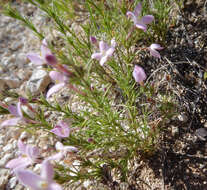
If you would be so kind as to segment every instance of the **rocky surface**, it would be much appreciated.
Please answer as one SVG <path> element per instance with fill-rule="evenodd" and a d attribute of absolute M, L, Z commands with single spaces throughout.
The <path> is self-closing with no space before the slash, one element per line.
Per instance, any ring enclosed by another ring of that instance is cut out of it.
<path fill-rule="evenodd" d="M 20 94 L 25 94 L 25 89 L 31 90 L 32 94 L 37 94 L 44 91 L 49 83 L 50 83 L 50 79 L 46 71 L 40 69 L 36 73 L 36 68 L 30 63 L 26 56 L 27 52 L 39 52 L 40 42 L 38 38 L 28 29 L 24 27 L 17 21 L 13 19 L 0 14 L 0 93 L 4 90 L 12 89 L 15 91 L 21 92 Z M 13 176 L 10 170 L 5 168 L 5 164 L 10 160 L 18 156 L 17 145 L 17 141 L 19 138 L 30 144 L 36 145 L 40 144 L 40 145 L 44 144 L 43 149 L 49 146 L 45 142 L 45 137 L 36 139 L 36 138 L 18 128 L 14 127 L 0 128 L 0 190 L 9 189 L 21 190 L 26 189 L 20 184 L 19 184 L 15 176 Z M 39 10 L 33 6 L 23 3 L 19 4 L 14 1 L 14 6 L 22 13 L 26 15 L 32 15 L 34 19 L 34 23 L 36 26 L 40 26 L 45 22 Z M 4 101 L 8 103 L 14 103 L 12 98 L 6 98 Z M 0 123 L 8 118 L 0 114 Z M 33 84 L 35 79 L 35 85 Z"/>

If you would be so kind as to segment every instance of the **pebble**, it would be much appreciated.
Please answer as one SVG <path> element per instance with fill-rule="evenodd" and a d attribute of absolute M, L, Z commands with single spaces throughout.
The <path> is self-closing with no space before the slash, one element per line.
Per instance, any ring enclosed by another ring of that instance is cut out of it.
<path fill-rule="evenodd" d="M 18 41 L 20 42 L 12 43 L 12 44 L 10 48 L 11 50 L 15 51 L 21 48 L 23 45 L 22 41 Z M 15 32 L 16 34 L 16 29 Z M 14 34 L 14 33 L 13 32 L 13 34 Z"/>
<path fill-rule="evenodd" d="M 5 167 L 6 163 L 11 159 L 13 158 L 13 154 L 9 153 L 10 154 L 5 154 L 4 156 L 0 161 L 0 167 Z"/>
<path fill-rule="evenodd" d="M 4 152 L 8 152 L 12 151 L 13 147 L 12 144 L 7 144 L 3 149 Z"/>
<path fill-rule="evenodd" d="M 43 70 L 37 70 L 33 71 L 32 75 L 26 85 L 26 91 L 30 92 L 33 96 L 36 95 L 41 94 L 39 93 L 44 92 L 47 87 L 51 81 L 51 80 L 47 72 Z"/>
<path fill-rule="evenodd" d="M 186 114 L 184 113 L 180 113 L 182 114 L 178 115 L 178 120 L 182 122 L 187 122 L 188 120 L 188 118 Z"/>
<path fill-rule="evenodd" d="M 17 178 L 16 177 L 12 177 L 9 181 L 9 185 L 12 190 L 16 185 L 17 183 Z"/>
<path fill-rule="evenodd" d="M 16 88 L 20 86 L 21 85 L 21 81 L 19 79 L 11 77 L 7 77 L 3 78 L 0 78 L 0 80 L 4 82 L 4 84 L 5 82 L 8 87 L 14 89 L 12 88 Z"/>
<path fill-rule="evenodd" d="M 10 173 L 9 175 L 9 170 L 5 169 L 0 169 L 0 189 L 3 189 L 1 190 L 5 189 L 6 183 L 7 185 L 8 180 Z"/>
<path fill-rule="evenodd" d="M 171 131 L 173 136 L 175 136 L 179 131 L 178 127 L 174 126 L 171 126 Z"/>

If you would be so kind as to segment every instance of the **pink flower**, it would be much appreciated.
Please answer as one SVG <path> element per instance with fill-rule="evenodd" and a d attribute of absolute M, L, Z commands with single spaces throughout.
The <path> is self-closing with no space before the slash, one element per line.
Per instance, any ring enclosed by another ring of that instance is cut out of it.
<path fill-rule="evenodd" d="M 112 56 L 115 50 L 116 44 L 115 39 L 112 39 L 111 42 L 111 46 L 110 46 L 106 43 L 102 41 L 99 42 L 99 48 L 100 52 L 96 53 L 93 53 L 91 57 L 93 59 L 94 59 L 98 60 L 101 66 L 105 65 L 104 64 L 109 58 L 110 57 Z"/>
<path fill-rule="evenodd" d="M 57 142 L 55 146 L 57 151 L 58 151 L 58 153 L 52 156 L 47 158 L 46 160 L 54 160 L 58 161 L 62 159 L 66 156 L 68 152 L 78 152 L 78 149 L 76 147 L 70 146 L 64 146 L 61 142 Z"/>
<path fill-rule="evenodd" d="M 133 72 L 133 76 L 136 82 L 141 83 L 146 79 L 146 75 L 144 69 L 141 67 L 137 65 L 135 65 Z"/>
<path fill-rule="evenodd" d="M 21 153 L 21 154 L 18 158 L 10 160 L 6 165 L 7 168 L 13 169 L 15 170 L 21 168 L 27 167 L 27 166 L 32 164 L 36 162 L 36 163 L 40 161 L 39 158 L 39 151 L 37 147 L 32 146 L 24 144 L 20 139 L 18 142 L 18 148 Z"/>
<path fill-rule="evenodd" d="M 47 93 L 46 97 L 49 98 L 53 93 L 57 92 L 65 86 L 66 86 L 67 83 L 69 79 L 70 78 L 65 75 L 57 71 L 51 71 L 49 74 L 50 78 L 54 81 L 55 81 L 56 84 L 51 88 L 49 90 Z"/>
<path fill-rule="evenodd" d="M 2 122 L 0 126 L 2 127 L 7 126 L 13 126 L 17 125 L 18 122 L 22 119 L 24 119 L 23 114 L 21 110 L 21 105 L 22 105 L 21 101 L 19 101 L 16 106 L 12 105 L 9 105 L 8 107 L 8 111 L 14 116 L 16 117 L 3 121 L 5 122 Z"/>
<path fill-rule="evenodd" d="M 8 111 L 14 116 L 16 117 L 3 121 L 0 126 L 1 127 L 9 126 L 13 126 L 17 125 L 20 120 L 24 120 L 22 121 L 29 123 L 34 123 L 35 121 L 30 120 L 24 117 L 22 112 L 21 107 L 22 105 L 26 105 L 28 104 L 28 100 L 25 98 L 20 97 L 18 102 L 16 106 L 12 105 L 9 105 L 8 107 Z"/>
<path fill-rule="evenodd" d="M 47 44 L 47 43 L 45 39 L 42 41 L 41 50 L 41 56 L 35 53 L 31 53 L 27 54 L 27 58 L 32 62 L 38 65 L 42 65 L 47 63 L 48 61 L 46 59 L 47 56 L 52 55 L 52 53 L 48 47 Z M 50 62 L 49 64 L 51 65 Z M 54 64 L 53 62 L 52 64 Z"/>
<path fill-rule="evenodd" d="M 71 84 L 69 82 L 69 78 L 70 80 L 69 76 L 71 76 L 66 74 L 67 73 L 63 73 L 56 71 L 51 71 L 49 74 L 50 78 L 54 81 L 55 81 L 56 84 L 51 88 L 49 90 L 47 93 L 46 97 L 48 98 L 53 94 L 57 92 L 62 89 L 62 88 L 66 86 L 67 87 L 81 95 L 85 96 L 85 93 L 80 90 Z"/>
<path fill-rule="evenodd" d="M 51 131 L 53 133 L 60 137 L 65 138 L 63 137 L 68 137 L 70 133 L 70 127 L 69 129 L 68 124 L 62 121 L 59 121 L 57 124 Z"/>
<path fill-rule="evenodd" d="M 29 60 L 37 65 L 40 65 L 47 64 L 55 68 L 59 71 L 65 74 L 66 75 L 71 76 L 74 74 L 70 71 L 64 66 L 60 64 L 59 64 L 57 59 L 52 53 L 48 47 L 47 44 L 46 40 L 45 39 L 42 41 L 41 50 L 41 56 L 35 53 L 29 53 L 27 56 L 28 59 L 31 59 Z"/>
<path fill-rule="evenodd" d="M 28 170 L 26 170 L 20 169 L 15 171 L 17 177 L 20 182 L 24 185 L 34 190 L 62 190 L 61 186 L 54 181 L 53 182 L 54 172 L 53 167 L 49 162 L 48 160 L 47 160 L 43 162 L 40 176 Z"/>
<path fill-rule="evenodd" d="M 160 53 L 157 51 L 155 50 L 161 50 L 164 48 L 162 47 L 158 44 L 151 44 L 150 47 L 147 48 L 150 52 L 151 55 L 155 57 L 160 58 Z"/>
<path fill-rule="evenodd" d="M 134 11 L 134 12 L 129 11 L 127 12 L 127 16 L 131 18 L 133 21 L 135 26 L 140 29 L 144 31 L 145 33 L 147 30 L 147 24 L 150 24 L 154 19 L 155 18 L 151 15 L 148 15 L 144 16 L 141 18 L 139 18 L 141 13 L 142 7 L 141 3 L 139 3 L 136 7 Z"/>
<path fill-rule="evenodd" d="M 97 37 L 91 36 L 90 35 L 90 40 L 92 44 L 96 45 L 98 42 L 96 38 Z"/>

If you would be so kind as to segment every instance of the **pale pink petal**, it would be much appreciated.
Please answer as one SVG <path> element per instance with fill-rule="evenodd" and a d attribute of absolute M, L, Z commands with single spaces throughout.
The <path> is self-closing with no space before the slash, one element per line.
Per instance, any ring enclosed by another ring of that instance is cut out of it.
<path fill-rule="evenodd" d="M 91 57 L 93 59 L 100 60 L 102 56 L 102 54 L 100 53 L 93 53 Z"/>
<path fill-rule="evenodd" d="M 9 126 L 16 126 L 20 120 L 22 118 L 11 118 L 13 119 L 6 120 L 3 122 L 2 122 L 0 126 L 2 127 Z"/>
<path fill-rule="evenodd" d="M 68 137 L 69 135 L 69 129 L 62 129 L 61 127 L 57 126 L 55 128 L 51 130 L 51 132 L 60 137 L 65 138 L 63 137 Z"/>
<path fill-rule="evenodd" d="M 31 188 L 31 189 L 38 190 L 42 190 L 42 187 L 40 185 L 42 181 L 43 181 L 41 177 L 32 172 L 28 170 L 16 170 L 15 172 L 17 176 L 17 177 L 22 184 Z"/>
<path fill-rule="evenodd" d="M 48 188 L 48 190 L 62 190 L 62 188 L 59 184 L 55 183 L 51 183 Z"/>
<path fill-rule="evenodd" d="M 109 47 L 108 44 L 102 41 L 100 41 L 99 44 L 99 48 L 101 53 L 105 52 Z"/>
<path fill-rule="evenodd" d="M 135 7 L 134 12 L 134 14 L 137 18 L 140 14 L 142 9 L 142 7 L 141 3 L 137 3 L 139 4 Z"/>
<path fill-rule="evenodd" d="M 19 117 L 22 118 L 23 118 L 23 114 L 21 108 L 21 103 L 20 100 L 17 104 L 17 112 Z"/>
<path fill-rule="evenodd" d="M 106 52 L 106 56 L 107 56 L 111 57 L 113 54 L 115 50 L 115 49 L 116 48 L 113 47 L 109 48 Z"/>
<path fill-rule="evenodd" d="M 36 158 L 38 158 L 40 153 L 38 148 L 33 146 L 27 145 L 26 148 L 26 153 L 31 159 L 35 161 Z"/>
<path fill-rule="evenodd" d="M 143 22 L 145 24 L 149 24 L 154 20 L 154 16 L 150 15 L 146 15 L 141 18 L 141 22 Z"/>
<path fill-rule="evenodd" d="M 154 50 L 158 49 L 156 50 L 162 50 L 164 48 L 162 47 L 158 44 L 151 44 L 150 48 Z"/>
<path fill-rule="evenodd" d="M 41 50 L 41 55 L 44 59 L 46 56 L 47 55 L 52 54 L 49 48 L 48 47 L 46 40 L 45 39 L 42 41 Z"/>
<path fill-rule="evenodd" d="M 19 139 L 17 145 L 19 150 L 22 154 L 26 154 L 26 149 L 27 145 L 24 143 L 23 143 L 21 139 Z"/>
<path fill-rule="evenodd" d="M 55 128 L 50 131 L 60 137 L 68 137 L 70 133 L 70 130 L 67 124 L 68 123 L 66 123 L 62 121 L 59 121 L 61 122 L 57 122 L 59 123 L 54 127 Z"/>
<path fill-rule="evenodd" d="M 57 142 L 55 145 L 56 150 L 63 150 L 64 149 L 64 145 L 60 142 Z"/>
<path fill-rule="evenodd" d="M 147 29 L 147 25 L 143 24 L 145 23 L 137 22 L 135 26 L 140 29 L 142 29 L 145 33 Z"/>
<path fill-rule="evenodd" d="M 42 59 L 43 58 L 38 55 L 34 53 L 29 53 L 28 55 L 27 53 L 27 58 L 33 63 L 38 64 L 36 65 L 40 65 L 44 64 L 44 60 Z"/>
<path fill-rule="evenodd" d="M 133 75 L 133 76 L 135 80 L 135 81 L 139 83 L 144 81 L 146 79 L 146 75 L 144 69 L 141 67 L 136 65 L 134 68 Z"/>
<path fill-rule="evenodd" d="M 150 54 L 155 57 L 160 58 L 160 53 L 158 51 L 151 49 L 150 50 Z"/>
<path fill-rule="evenodd" d="M 8 162 L 5 167 L 7 168 L 14 169 L 24 168 L 31 164 L 32 163 L 31 160 L 26 157 L 18 157 L 20 158 L 13 159 Z"/>
<path fill-rule="evenodd" d="M 46 97 L 48 98 L 53 94 L 57 92 L 65 86 L 65 83 L 61 83 L 54 85 L 52 88 L 51 87 L 47 93 Z"/>
<path fill-rule="evenodd" d="M 129 11 L 127 12 L 127 16 L 131 18 L 133 21 L 135 25 L 138 19 L 137 17 L 133 12 Z"/>
<path fill-rule="evenodd" d="M 45 161 L 48 160 L 49 161 L 50 160 L 54 160 L 58 161 L 62 160 L 64 156 L 63 152 L 59 152 L 59 153 L 53 155 L 45 159 Z"/>
<path fill-rule="evenodd" d="M 52 164 L 50 164 L 49 160 L 45 160 L 42 164 L 41 175 L 41 177 L 47 181 L 47 182 L 51 183 L 54 175 L 54 172 Z"/>
<path fill-rule="evenodd" d="M 17 117 L 19 116 L 17 108 L 17 106 L 11 105 L 9 105 L 8 108 L 9 112 L 13 115 Z"/>
<path fill-rule="evenodd" d="M 49 74 L 50 78 L 55 81 L 64 82 L 66 82 L 68 79 L 68 77 L 67 77 L 61 73 L 56 71 L 51 71 Z"/>
<path fill-rule="evenodd" d="M 64 146 L 64 151 L 69 152 L 78 152 L 78 149 L 76 147 L 70 146 Z"/>
<path fill-rule="evenodd" d="M 106 54 L 105 56 L 101 58 L 100 63 L 100 64 L 102 67 L 107 60 L 108 60 L 108 56 Z"/>

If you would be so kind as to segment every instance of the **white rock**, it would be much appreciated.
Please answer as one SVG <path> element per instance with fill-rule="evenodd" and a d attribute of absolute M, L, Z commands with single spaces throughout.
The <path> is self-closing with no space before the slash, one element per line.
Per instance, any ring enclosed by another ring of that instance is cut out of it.
<path fill-rule="evenodd" d="M 14 51 L 15 51 L 21 48 L 23 45 L 22 41 L 18 41 L 16 42 L 11 44 L 10 49 Z M 17 34 L 18 30 L 13 30 L 12 34 L 13 32 L 13 34 Z"/>
<path fill-rule="evenodd" d="M 88 180 L 83 182 L 83 186 L 87 189 L 91 184 L 91 181 Z"/>
<path fill-rule="evenodd" d="M 12 144 L 7 144 L 3 149 L 4 152 L 10 152 L 13 148 Z"/>
<path fill-rule="evenodd" d="M 20 138 L 21 140 L 26 139 L 30 136 L 26 131 L 25 131 L 21 133 Z"/>
<path fill-rule="evenodd" d="M 21 68 L 23 69 L 19 69 L 17 73 L 18 78 L 22 81 L 28 80 L 30 77 L 32 73 L 29 69 L 25 69 Z"/>
<path fill-rule="evenodd" d="M 174 126 L 171 126 L 172 134 L 173 136 L 177 134 L 179 131 L 178 127 Z"/>
<path fill-rule="evenodd" d="M 182 113 L 179 115 L 178 116 L 179 121 L 183 122 L 187 122 L 188 120 L 188 118 L 186 114 L 184 113 Z"/>
<path fill-rule="evenodd" d="M 9 153 L 10 154 L 5 154 L 4 156 L 0 161 L 0 167 L 5 167 L 6 163 L 11 159 L 13 158 L 13 154 Z"/>
<path fill-rule="evenodd" d="M 36 164 L 33 170 L 35 172 L 39 172 L 41 169 L 42 165 L 40 164 Z"/>
<path fill-rule="evenodd" d="M 9 57 L 3 57 L 1 61 L 3 66 L 6 67 L 8 67 L 12 65 L 13 62 L 14 64 L 15 58 L 13 55 Z"/>
<path fill-rule="evenodd" d="M 5 185 L 7 184 L 9 176 L 10 175 L 9 170 L 5 169 L 0 169 L 0 189 L 3 189 L 1 190 L 5 189 Z"/>
<path fill-rule="evenodd" d="M 10 77 L 6 77 L 4 78 L 0 78 L 0 80 L 4 81 L 9 88 L 16 88 L 20 86 L 21 84 L 20 80 L 16 78 Z"/>
<path fill-rule="evenodd" d="M 37 95 L 41 92 L 45 92 L 44 91 L 47 87 L 51 81 L 51 80 L 47 72 L 43 70 L 35 70 L 32 74 L 32 75 L 26 85 L 26 91 L 28 91 L 33 95 Z"/>
<path fill-rule="evenodd" d="M 1 93 L 4 89 L 5 91 L 6 85 L 6 84 L 4 80 L 0 79 L 0 91 Z"/>
<path fill-rule="evenodd" d="M 4 99 L 5 104 L 6 103 L 10 103 L 9 104 L 14 101 L 14 99 L 10 97 L 8 97 Z"/>
<path fill-rule="evenodd" d="M 13 189 L 14 189 L 17 183 L 17 178 L 16 177 L 12 177 L 9 181 L 10 185 L 10 188 Z"/>
<path fill-rule="evenodd" d="M 27 54 L 21 53 L 17 55 L 16 58 L 15 64 L 19 67 L 17 68 L 23 68 L 24 66 L 25 65 L 29 63 L 29 61 L 26 55 Z M 25 69 L 24 70 L 25 72 Z"/>

